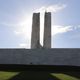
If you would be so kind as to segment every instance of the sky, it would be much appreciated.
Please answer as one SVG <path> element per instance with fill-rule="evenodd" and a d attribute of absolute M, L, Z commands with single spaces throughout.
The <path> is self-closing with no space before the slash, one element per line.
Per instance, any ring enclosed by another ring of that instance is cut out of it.
<path fill-rule="evenodd" d="M 43 27 L 44 19 L 44 14 L 45 10 L 49 12 L 51 12 L 52 19 L 51 30 L 52 32 L 51 37 L 52 35 L 51 42 L 52 48 L 80 48 L 80 16 L 80 10 L 79 12 L 80 6 L 80 0 L 0 0 L 0 48 L 26 48 L 30 49 L 31 38 L 32 24 L 32 14 L 35 12 L 40 12 L 40 24 L 41 22 L 40 28 L 41 32 L 40 33 L 40 42 L 42 46 L 43 44 L 43 35 L 44 25 Z"/>

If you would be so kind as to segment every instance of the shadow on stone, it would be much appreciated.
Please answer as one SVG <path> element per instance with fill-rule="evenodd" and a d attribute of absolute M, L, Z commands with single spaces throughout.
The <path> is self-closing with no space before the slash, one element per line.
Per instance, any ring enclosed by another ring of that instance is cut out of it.
<path fill-rule="evenodd" d="M 54 76 L 50 75 L 50 73 L 43 72 L 39 72 L 35 71 L 37 72 L 30 71 L 26 72 L 28 71 L 23 71 L 25 72 L 22 72 L 19 74 L 15 76 L 8 80 L 60 80 Z"/>

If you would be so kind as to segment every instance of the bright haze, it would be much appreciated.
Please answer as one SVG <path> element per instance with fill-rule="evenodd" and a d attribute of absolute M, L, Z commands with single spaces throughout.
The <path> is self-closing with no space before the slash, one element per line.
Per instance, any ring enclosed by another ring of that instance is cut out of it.
<path fill-rule="evenodd" d="M 31 38 L 32 22 L 32 14 L 35 12 L 40 12 L 40 27 L 41 25 L 40 31 L 41 29 L 40 35 L 41 33 L 40 38 L 41 40 L 40 42 L 43 46 L 43 39 L 44 23 L 44 13 L 45 11 L 53 13 L 52 14 L 52 27 L 51 31 L 52 35 L 52 48 L 80 48 L 80 10 L 79 12 L 80 4 L 80 0 L 0 0 L 0 48 L 30 48 Z"/>

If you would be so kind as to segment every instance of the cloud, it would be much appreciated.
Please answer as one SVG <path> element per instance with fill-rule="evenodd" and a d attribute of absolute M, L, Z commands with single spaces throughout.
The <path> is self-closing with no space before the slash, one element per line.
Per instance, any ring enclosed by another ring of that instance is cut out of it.
<path fill-rule="evenodd" d="M 20 46 L 18 47 L 23 48 L 30 48 L 30 44 L 28 43 L 29 44 L 25 43 L 22 43 L 18 45 Z"/>
<path fill-rule="evenodd" d="M 69 31 L 73 31 L 77 29 L 80 29 L 80 25 L 76 26 L 70 26 L 72 25 L 65 26 L 57 25 L 53 25 L 52 28 L 52 34 L 53 36 L 57 34 L 65 33 Z"/>
<path fill-rule="evenodd" d="M 40 8 L 33 11 L 36 12 L 46 12 L 44 11 L 48 12 L 52 12 L 55 13 L 67 7 L 67 5 L 63 4 L 56 4 L 56 5 L 44 6 L 43 6 Z"/>
<path fill-rule="evenodd" d="M 3 25 L 9 27 L 14 27 L 19 25 L 17 24 L 13 24 L 6 22 L 0 22 L 0 25 Z"/>
<path fill-rule="evenodd" d="M 52 35 L 54 35 L 67 32 L 70 31 L 74 30 L 73 29 L 73 26 L 65 26 L 57 25 L 53 25 L 52 28 Z"/>
<path fill-rule="evenodd" d="M 14 28 L 14 31 L 15 35 L 20 36 L 21 36 L 26 39 L 26 38 L 30 39 L 31 32 L 32 24 L 32 16 L 28 16 L 25 20 L 24 18 L 24 21 L 21 21 L 18 25 L 18 26 Z"/>

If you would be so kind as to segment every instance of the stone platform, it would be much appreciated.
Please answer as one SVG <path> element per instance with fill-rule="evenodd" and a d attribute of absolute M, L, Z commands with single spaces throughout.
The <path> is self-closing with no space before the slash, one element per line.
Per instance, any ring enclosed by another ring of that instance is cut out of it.
<path fill-rule="evenodd" d="M 53 48 L 55 49 L 0 49 L 0 64 L 12 64 L 27 65 L 46 65 L 61 66 L 80 66 L 80 49 L 64 49 L 60 48 L 62 49 L 58 48 L 60 49 L 56 48 L 57 49 Z"/>

